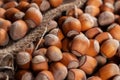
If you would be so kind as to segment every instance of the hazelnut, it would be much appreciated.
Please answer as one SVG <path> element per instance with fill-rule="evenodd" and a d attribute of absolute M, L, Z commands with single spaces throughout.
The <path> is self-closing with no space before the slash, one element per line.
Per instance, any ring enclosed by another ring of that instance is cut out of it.
<path fill-rule="evenodd" d="M 84 57 L 79 59 L 80 65 L 80 69 L 84 71 L 85 73 L 89 75 L 92 74 L 97 66 L 97 62 L 96 59 L 90 56 L 82 56 L 80 57 Z"/>
<path fill-rule="evenodd" d="M 86 80 L 86 76 L 85 72 L 80 69 L 71 69 L 68 71 L 68 75 L 67 80 Z"/>
<path fill-rule="evenodd" d="M 19 68 L 24 69 L 29 69 L 30 67 L 30 62 L 32 58 L 32 57 L 28 52 L 23 51 L 19 52 L 16 56 L 16 62 L 19 67 Z"/>
<path fill-rule="evenodd" d="M 25 1 L 20 1 L 17 7 L 15 8 L 19 9 L 19 10 L 24 12 L 28 9 L 29 3 Z"/>
<path fill-rule="evenodd" d="M 113 80 L 120 80 L 120 73 L 119 75 L 115 75 L 112 79 Z"/>
<path fill-rule="evenodd" d="M 112 38 L 111 34 L 107 32 L 103 32 L 103 33 L 98 34 L 95 38 L 99 43 L 100 44 L 106 40 L 108 39 L 112 39 Z"/>
<path fill-rule="evenodd" d="M 95 16 L 99 15 L 100 11 L 101 10 L 97 7 L 92 5 L 89 5 L 85 7 L 85 13 L 87 13 L 91 15 L 91 16 Z"/>
<path fill-rule="evenodd" d="M 44 39 L 45 39 L 45 46 L 49 46 L 47 47 L 52 46 L 57 46 L 59 48 L 63 47 L 62 46 L 62 44 L 59 38 L 55 35 L 51 34 L 47 34 Z"/>
<path fill-rule="evenodd" d="M 46 55 L 47 49 L 45 48 L 41 48 L 39 49 L 35 51 L 34 50 L 33 56 L 41 55 L 44 56 Z"/>
<path fill-rule="evenodd" d="M 1 0 L 0 3 L 0 7 L 2 7 L 4 3 L 3 0 Z"/>
<path fill-rule="evenodd" d="M 5 9 L 13 8 L 19 5 L 18 4 L 16 1 L 11 1 L 6 3 L 3 5 L 4 10 Z"/>
<path fill-rule="evenodd" d="M 82 33 L 80 33 L 80 34 L 75 36 L 71 44 L 71 52 L 77 56 L 80 56 L 85 54 L 87 49 L 89 48 L 90 44 L 90 42 L 86 36 Z"/>
<path fill-rule="evenodd" d="M 114 7 L 115 8 L 115 12 L 119 13 L 120 11 L 119 12 L 120 8 L 120 1 L 119 0 L 115 2 Z"/>
<path fill-rule="evenodd" d="M 88 80 L 102 80 L 100 77 L 96 76 L 92 76 L 87 79 Z"/>
<path fill-rule="evenodd" d="M 108 31 L 112 36 L 113 38 L 120 41 L 120 34 L 119 36 L 120 32 L 119 33 L 120 29 L 120 25 L 118 24 L 112 24 L 112 25 L 108 27 Z"/>
<path fill-rule="evenodd" d="M 58 37 L 61 41 L 64 37 L 63 33 L 62 33 L 61 29 L 57 28 L 53 29 L 49 32 L 49 34 L 53 34 L 57 36 L 58 36 Z"/>
<path fill-rule="evenodd" d="M 59 18 L 58 22 L 60 29 L 67 18 L 69 16 L 63 16 Z"/>
<path fill-rule="evenodd" d="M 57 47 L 55 46 L 51 46 L 49 47 L 48 48 L 46 54 L 46 55 L 50 60 L 51 61 L 60 61 L 63 57 L 61 50 Z"/>
<path fill-rule="evenodd" d="M 50 66 L 50 71 L 51 71 L 53 75 L 55 80 L 64 80 L 67 76 L 68 72 L 66 66 L 65 66 L 61 63 L 59 62 L 55 62 L 57 63 L 52 63 Z"/>
<path fill-rule="evenodd" d="M 11 26 L 11 22 L 9 20 L 5 20 L 1 18 L 0 19 L 0 28 L 1 28 L 8 32 Z"/>
<path fill-rule="evenodd" d="M 100 9 L 102 12 L 107 11 L 114 12 L 114 6 L 110 3 L 106 2 L 108 3 L 103 4 L 100 8 Z"/>
<path fill-rule="evenodd" d="M 108 11 L 105 11 L 101 13 L 98 18 L 98 21 L 101 26 L 104 26 L 109 25 L 114 22 L 115 18 L 113 13 Z"/>
<path fill-rule="evenodd" d="M 49 0 L 49 2 L 51 5 L 51 6 L 55 8 L 56 7 L 60 6 L 63 2 L 63 0 Z"/>
<path fill-rule="evenodd" d="M 33 7 L 37 9 L 39 9 L 39 6 L 35 3 L 30 3 L 28 7 L 29 8 Z"/>
<path fill-rule="evenodd" d="M 4 8 L 0 8 L 0 18 L 5 18 L 5 15 L 4 15 L 6 11 Z"/>
<path fill-rule="evenodd" d="M 38 56 L 34 56 L 32 60 L 32 70 L 36 72 L 38 72 L 44 70 L 48 70 L 48 65 L 47 61 L 45 57 L 41 55 L 36 55 Z"/>
<path fill-rule="evenodd" d="M 15 21 L 23 18 L 25 14 L 26 13 L 24 13 L 20 11 L 16 8 L 10 8 L 6 10 L 5 15 L 6 19 L 10 20 L 11 21 Z"/>
<path fill-rule="evenodd" d="M 105 57 L 109 58 L 113 57 L 116 53 L 119 46 L 119 41 L 118 41 L 114 39 L 110 39 L 106 40 L 106 41 L 102 43 L 101 48 L 101 52 Z"/>
<path fill-rule="evenodd" d="M 87 5 L 93 5 L 97 7 L 100 7 L 103 3 L 103 1 L 101 0 L 88 0 L 87 3 Z"/>
<path fill-rule="evenodd" d="M 103 32 L 100 28 L 96 27 L 95 27 L 93 28 L 92 28 L 86 31 L 85 34 L 87 37 L 87 38 L 92 39 L 97 35 Z"/>
<path fill-rule="evenodd" d="M 26 34 L 28 30 L 28 27 L 26 23 L 22 20 L 18 20 L 14 22 L 13 23 L 10 28 L 10 35 L 13 40 L 18 40 L 24 37 Z"/>
<path fill-rule="evenodd" d="M 75 5 L 75 8 L 68 10 L 67 9 L 66 15 L 69 16 L 76 17 L 76 18 L 82 14 L 83 14 L 83 12 L 79 7 L 78 9 Z"/>
<path fill-rule="evenodd" d="M 26 12 L 24 18 L 27 24 L 30 28 L 34 28 L 40 26 L 41 21 L 42 23 L 42 17 L 43 19 L 41 12 L 40 13 L 39 9 L 37 9 L 34 7 L 30 7 Z"/>
<path fill-rule="evenodd" d="M 7 45 L 9 41 L 9 37 L 7 33 L 4 29 L 0 28 L 0 46 L 4 46 Z"/>
<path fill-rule="evenodd" d="M 43 0 L 33 0 L 30 2 L 35 3 L 36 3 L 39 7 L 40 5 L 41 4 Z"/>
<path fill-rule="evenodd" d="M 85 31 L 93 27 L 94 27 L 94 21 L 91 15 L 87 13 L 82 14 L 79 18 L 80 23 L 81 21 L 81 31 Z"/>
<path fill-rule="evenodd" d="M 33 74 L 30 72 L 26 70 L 21 70 L 17 72 L 16 75 L 16 79 L 19 80 L 33 80 Z"/>
<path fill-rule="evenodd" d="M 62 26 L 62 31 L 63 29 L 64 35 L 65 33 L 67 37 L 71 37 L 76 35 L 80 33 L 81 29 L 81 24 L 79 20 L 72 17 L 68 17 L 65 21 Z"/>
<path fill-rule="evenodd" d="M 94 57 L 94 56 L 98 55 L 98 54 L 100 50 L 100 46 L 97 40 L 91 39 L 90 40 L 90 45 L 86 52 L 86 55 Z"/>
<path fill-rule="evenodd" d="M 56 21 L 54 20 L 50 20 L 48 23 L 47 30 L 49 31 L 57 27 L 58 25 Z"/>
<path fill-rule="evenodd" d="M 48 71 L 44 70 L 46 71 L 42 71 L 38 73 L 35 79 L 36 80 L 54 80 L 54 78 L 53 74 L 49 71 Z"/>
<path fill-rule="evenodd" d="M 120 70 L 118 66 L 116 64 L 112 63 L 109 63 L 107 64 L 101 68 L 100 67 L 99 74 L 100 78 L 103 80 L 107 80 L 116 75 L 119 75 L 120 74 Z M 107 74 L 106 75 L 106 73 L 107 73 Z"/>
<path fill-rule="evenodd" d="M 103 0 L 104 3 L 109 3 L 113 5 L 115 1 L 113 0 Z"/>
<path fill-rule="evenodd" d="M 63 63 L 68 69 L 71 69 L 79 67 L 79 62 L 76 56 L 71 53 L 65 52 L 63 52 L 63 58 L 60 60 L 62 64 Z"/>
<path fill-rule="evenodd" d="M 48 0 L 43 0 L 39 7 L 42 12 L 44 12 L 48 10 L 49 8 L 50 10 L 50 4 Z"/>

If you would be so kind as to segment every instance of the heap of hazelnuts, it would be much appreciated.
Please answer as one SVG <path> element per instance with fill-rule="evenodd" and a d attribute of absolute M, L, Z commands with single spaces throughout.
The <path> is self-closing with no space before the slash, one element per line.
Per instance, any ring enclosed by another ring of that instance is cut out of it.
<path fill-rule="evenodd" d="M 17 71 L 16 72 L 15 78 L 18 80 L 120 80 L 120 28 L 120 0 L 87 0 L 86 4 L 81 8 L 75 7 L 71 9 L 66 11 L 60 16 L 49 22 L 53 23 L 49 26 L 51 30 L 45 34 L 44 38 L 39 39 L 34 42 L 27 48 L 22 51 L 19 51 L 16 56 Z"/>
<path fill-rule="evenodd" d="M 0 0 L 0 48 L 5 47 L 10 44 L 20 40 L 21 39 L 22 39 L 32 30 L 37 27 L 39 27 L 42 22 L 43 16 L 43 14 L 47 11 L 56 7 L 57 7 L 63 3 L 63 0 L 57 0 L 59 1 L 53 0 Z"/>

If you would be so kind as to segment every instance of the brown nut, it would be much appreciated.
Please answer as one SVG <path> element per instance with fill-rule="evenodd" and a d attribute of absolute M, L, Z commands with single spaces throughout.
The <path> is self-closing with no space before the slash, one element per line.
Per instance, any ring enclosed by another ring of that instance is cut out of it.
<path fill-rule="evenodd" d="M 60 29 L 67 18 L 69 16 L 63 16 L 59 18 L 58 22 Z"/>
<path fill-rule="evenodd" d="M 108 39 L 112 39 L 112 38 L 111 34 L 107 32 L 103 32 L 103 33 L 98 34 L 95 38 L 99 43 L 100 44 L 106 40 Z"/>
<path fill-rule="evenodd" d="M 112 63 L 109 63 L 107 64 L 100 69 L 99 72 L 99 76 L 100 76 L 102 80 L 107 80 L 116 75 L 119 75 L 120 74 L 120 70 L 118 66 L 116 64 Z M 106 75 L 106 73 L 107 73 L 107 74 Z"/>
<path fill-rule="evenodd" d="M 65 67 L 62 63 L 58 62 L 55 62 L 57 63 L 52 63 L 50 66 L 50 70 L 53 74 L 55 80 L 64 80 L 67 76 L 68 72 L 66 66 Z"/>
<path fill-rule="evenodd" d="M 58 25 L 56 21 L 54 20 L 50 20 L 48 23 L 47 30 L 49 31 L 57 27 Z"/>
<path fill-rule="evenodd" d="M 91 15 L 87 13 L 82 14 L 79 18 L 80 23 L 81 21 L 81 31 L 85 31 L 93 27 L 94 27 L 94 21 Z"/>
<path fill-rule="evenodd" d="M 5 15 L 4 15 L 6 11 L 4 8 L 0 8 L 0 18 L 5 18 Z"/>
<path fill-rule="evenodd" d="M 120 8 L 120 1 L 118 1 L 120 0 L 116 1 L 114 5 L 115 9 L 115 12 L 119 13 L 120 11 L 119 12 Z"/>
<path fill-rule="evenodd" d="M 80 56 L 85 54 L 86 52 L 86 51 L 90 45 L 90 42 L 86 36 L 82 33 L 80 33 L 80 34 L 75 36 L 71 44 L 71 52 L 77 56 Z"/>
<path fill-rule="evenodd" d="M 11 26 L 11 22 L 9 20 L 5 20 L 1 18 L 0 19 L 0 28 L 1 28 L 8 32 Z"/>
<path fill-rule="evenodd" d="M 10 30 L 10 35 L 13 40 L 18 40 L 24 37 L 26 34 L 28 30 L 28 27 L 26 23 L 22 20 L 18 20 L 16 21 L 11 25 Z"/>
<path fill-rule="evenodd" d="M 56 7 L 60 6 L 63 2 L 63 0 L 49 0 L 49 2 L 51 5 L 51 6 L 55 8 Z"/>
<path fill-rule="evenodd" d="M 29 3 L 25 1 L 20 1 L 17 7 L 15 8 L 19 9 L 19 10 L 24 12 L 28 9 Z"/>
<path fill-rule="evenodd" d="M 76 18 L 82 14 L 83 14 L 83 11 L 79 8 L 76 7 L 76 5 L 73 9 L 67 10 L 66 15 L 69 16 L 76 17 Z"/>
<path fill-rule="evenodd" d="M 34 28 L 39 26 L 42 21 L 42 17 L 43 19 L 41 12 L 40 13 L 39 9 L 37 9 L 34 7 L 30 7 L 26 12 L 24 18 L 27 24 L 30 28 Z"/>
<path fill-rule="evenodd" d="M 102 43 L 101 48 L 101 52 L 105 57 L 109 58 L 113 57 L 116 53 L 119 46 L 119 41 L 114 39 L 110 39 L 106 40 L 106 41 Z"/>
<path fill-rule="evenodd" d="M 47 49 L 45 48 L 41 48 L 39 49 L 35 51 L 34 50 L 33 56 L 41 55 L 44 56 L 46 55 Z"/>
<path fill-rule="evenodd" d="M 61 50 L 57 47 L 55 46 L 51 46 L 49 47 L 48 48 L 46 54 L 46 55 L 49 59 L 51 61 L 60 61 L 63 57 Z"/>
<path fill-rule="evenodd" d="M 69 69 L 71 69 L 79 67 L 79 61 L 76 56 L 71 53 L 65 52 L 63 52 L 63 58 L 59 61 L 62 63 Z"/>
<path fill-rule="evenodd" d="M 40 5 L 41 4 L 43 0 L 31 0 L 32 3 L 36 3 L 39 7 Z"/>
<path fill-rule="evenodd" d="M 95 27 L 93 28 L 92 28 L 86 31 L 85 34 L 87 37 L 87 38 L 92 39 L 97 35 L 103 32 L 100 28 L 96 27 Z"/>
<path fill-rule="evenodd" d="M 100 55 L 99 55 L 94 58 L 97 60 L 98 66 L 104 66 L 102 65 L 106 64 L 107 60 L 106 58 Z"/>
<path fill-rule="evenodd" d="M 49 8 L 50 10 L 50 4 L 48 0 L 42 0 L 42 2 L 39 7 L 42 12 L 44 12 L 48 10 Z"/>
<path fill-rule="evenodd" d="M 0 46 L 4 46 L 8 44 L 9 40 L 9 37 L 6 31 L 5 30 L 0 28 Z"/>
<path fill-rule="evenodd" d="M 17 80 L 33 80 L 33 74 L 30 72 L 26 70 L 21 70 L 17 72 L 15 76 Z"/>
<path fill-rule="evenodd" d="M 55 35 L 51 34 L 47 34 L 44 39 L 45 39 L 45 46 L 49 47 L 50 46 L 56 46 L 61 49 L 62 45 L 62 44 L 59 38 Z"/>
<path fill-rule="evenodd" d="M 80 33 L 81 29 L 81 24 L 79 20 L 75 18 L 71 17 L 70 17 L 66 18 L 66 19 L 62 26 L 62 29 L 64 33 L 67 37 L 72 37 Z"/>
<path fill-rule="evenodd" d="M 101 26 L 104 26 L 109 25 L 114 22 L 115 18 L 113 13 L 108 11 L 105 11 L 101 13 L 98 18 L 98 21 Z"/>
<path fill-rule="evenodd" d="M 92 74 L 97 66 L 97 62 L 96 59 L 90 56 L 86 56 L 88 55 L 84 56 L 81 56 L 79 60 L 80 64 L 80 69 L 84 71 L 85 73 L 89 75 Z"/>
<path fill-rule="evenodd" d="M 120 75 L 116 75 L 112 78 L 110 79 L 112 80 L 120 80 Z"/>
<path fill-rule="evenodd" d="M 41 55 L 36 55 L 38 56 L 34 56 L 32 60 L 32 70 L 36 72 L 38 72 L 44 70 L 48 70 L 48 63 L 45 57 Z"/>
<path fill-rule="evenodd" d="M 97 7 L 99 7 L 103 4 L 102 0 L 88 0 L 87 5 L 93 5 Z"/>
<path fill-rule="evenodd" d="M 12 8 L 18 6 L 18 3 L 15 1 L 11 1 L 6 3 L 3 5 L 4 10 L 5 9 L 7 9 Z"/>
<path fill-rule="evenodd" d="M 32 57 L 28 52 L 23 51 L 19 52 L 16 56 L 16 62 L 19 67 L 19 68 L 24 69 L 29 69 L 30 67 L 30 62 L 32 58 Z"/>
<path fill-rule="evenodd" d="M 112 25 L 108 27 L 107 31 L 111 34 L 113 38 L 120 41 L 120 31 L 119 33 L 120 29 L 120 25 L 118 24 L 112 24 Z"/>
<path fill-rule="evenodd" d="M 49 34 L 53 34 L 57 36 L 58 36 L 58 37 L 61 41 L 64 37 L 63 33 L 62 33 L 61 29 L 57 28 L 53 29 L 49 32 Z"/>
<path fill-rule="evenodd" d="M 67 80 L 86 80 L 86 76 L 85 72 L 79 69 L 71 69 L 68 71 L 68 75 Z"/>
<path fill-rule="evenodd" d="M 92 16 L 98 16 L 100 12 L 100 9 L 98 7 L 91 5 L 89 5 L 85 7 L 85 13 L 87 13 L 91 15 Z"/>
<path fill-rule="evenodd" d="M 106 2 L 108 3 L 103 4 L 100 8 L 100 9 L 102 12 L 107 11 L 114 12 L 114 5 L 111 5 L 113 4 Z"/>
<path fill-rule="evenodd" d="M 2 7 L 4 3 L 3 0 L 1 0 L 0 3 L 0 7 Z"/>
<path fill-rule="evenodd" d="M 45 71 L 47 70 L 43 71 L 42 71 L 38 73 L 35 79 L 36 80 L 41 80 L 39 79 L 44 80 L 54 80 L 53 74 L 49 71 Z"/>
<path fill-rule="evenodd" d="M 96 76 L 92 76 L 87 79 L 88 80 L 102 80 L 100 77 Z"/>
<path fill-rule="evenodd" d="M 103 3 L 109 3 L 113 5 L 115 1 L 113 0 L 103 0 Z"/>
<path fill-rule="evenodd" d="M 91 39 L 90 40 L 90 45 L 86 52 L 86 55 L 94 57 L 99 54 L 100 48 L 100 46 L 97 40 Z"/>
<path fill-rule="evenodd" d="M 20 11 L 16 8 L 9 8 L 11 9 L 7 9 L 5 13 L 5 15 L 6 19 L 7 19 L 14 22 L 15 21 L 23 18 L 25 14 L 26 13 L 24 13 Z"/>

